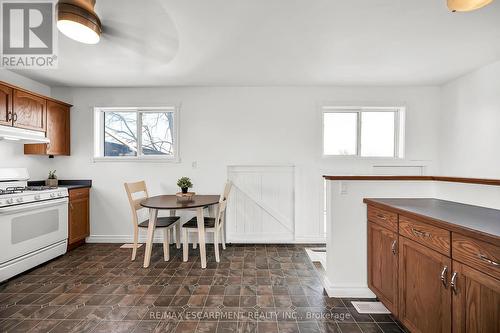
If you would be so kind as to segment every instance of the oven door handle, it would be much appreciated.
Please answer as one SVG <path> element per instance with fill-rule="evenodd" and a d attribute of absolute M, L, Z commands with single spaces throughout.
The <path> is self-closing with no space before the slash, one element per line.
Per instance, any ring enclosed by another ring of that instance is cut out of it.
<path fill-rule="evenodd" d="M 0 208 L 0 215 L 21 211 L 28 211 L 33 210 L 50 207 L 59 205 L 63 203 L 67 203 L 68 202 L 68 198 L 66 196 L 65 198 L 48 200 L 40 202 L 31 203 L 25 204 L 20 204 L 12 206 Z"/>

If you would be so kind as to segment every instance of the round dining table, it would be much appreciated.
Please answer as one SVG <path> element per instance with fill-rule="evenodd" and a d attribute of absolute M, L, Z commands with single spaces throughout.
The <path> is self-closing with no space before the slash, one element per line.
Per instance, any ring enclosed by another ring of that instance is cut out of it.
<path fill-rule="evenodd" d="M 143 265 L 146 269 L 150 264 L 154 231 L 155 228 L 159 210 L 169 210 L 171 216 L 175 216 L 176 210 L 196 210 L 198 234 L 198 239 L 201 262 L 201 267 L 206 269 L 206 253 L 205 240 L 204 217 L 203 211 L 205 207 L 209 207 L 219 203 L 220 195 L 195 195 L 189 199 L 177 197 L 176 195 L 160 195 L 150 197 L 141 202 L 141 206 L 149 209 L 149 222 L 148 226 L 146 246 Z M 179 243 L 181 226 L 180 223 L 177 227 L 176 239 Z M 184 261 L 187 261 L 187 252 L 183 256 Z"/>

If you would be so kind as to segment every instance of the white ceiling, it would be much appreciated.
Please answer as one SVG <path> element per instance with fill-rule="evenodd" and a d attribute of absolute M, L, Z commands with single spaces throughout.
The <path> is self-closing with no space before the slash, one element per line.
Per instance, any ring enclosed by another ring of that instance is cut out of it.
<path fill-rule="evenodd" d="M 340 85 L 440 84 L 500 58 L 500 0 L 474 13 L 449 13 L 444 0 L 187 0 L 97 0 L 96 9 L 106 30 L 100 43 L 94 46 L 76 43 L 59 33 L 59 68 L 55 70 L 23 70 L 18 73 L 54 86 L 153 86 L 176 85 Z"/>

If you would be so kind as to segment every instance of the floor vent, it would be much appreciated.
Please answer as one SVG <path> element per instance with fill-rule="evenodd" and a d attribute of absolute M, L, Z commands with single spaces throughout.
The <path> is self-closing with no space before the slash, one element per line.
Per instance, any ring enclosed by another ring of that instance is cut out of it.
<path fill-rule="evenodd" d="M 373 302 L 355 301 L 351 301 L 352 304 L 359 314 L 390 314 L 391 312 L 380 302 Z"/>
<path fill-rule="evenodd" d="M 316 252 L 326 252 L 326 248 L 311 248 L 311 251 Z"/>

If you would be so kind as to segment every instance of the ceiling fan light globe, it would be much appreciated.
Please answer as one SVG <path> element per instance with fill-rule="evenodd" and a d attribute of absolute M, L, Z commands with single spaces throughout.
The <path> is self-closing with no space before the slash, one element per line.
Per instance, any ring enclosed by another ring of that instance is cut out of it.
<path fill-rule="evenodd" d="M 452 11 L 464 12 L 476 10 L 485 6 L 492 2 L 494 0 L 447 0 L 447 4 L 448 8 Z"/>
<path fill-rule="evenodd" d="M 89 44 L 97 44 L 100 40 L 100 36 L 97 32 L 83 24 L 70 20 L 66 20 L 58 20 L 57 25 L 59 31 L 66 36 L 72 39 L 82 43 Z"/>

